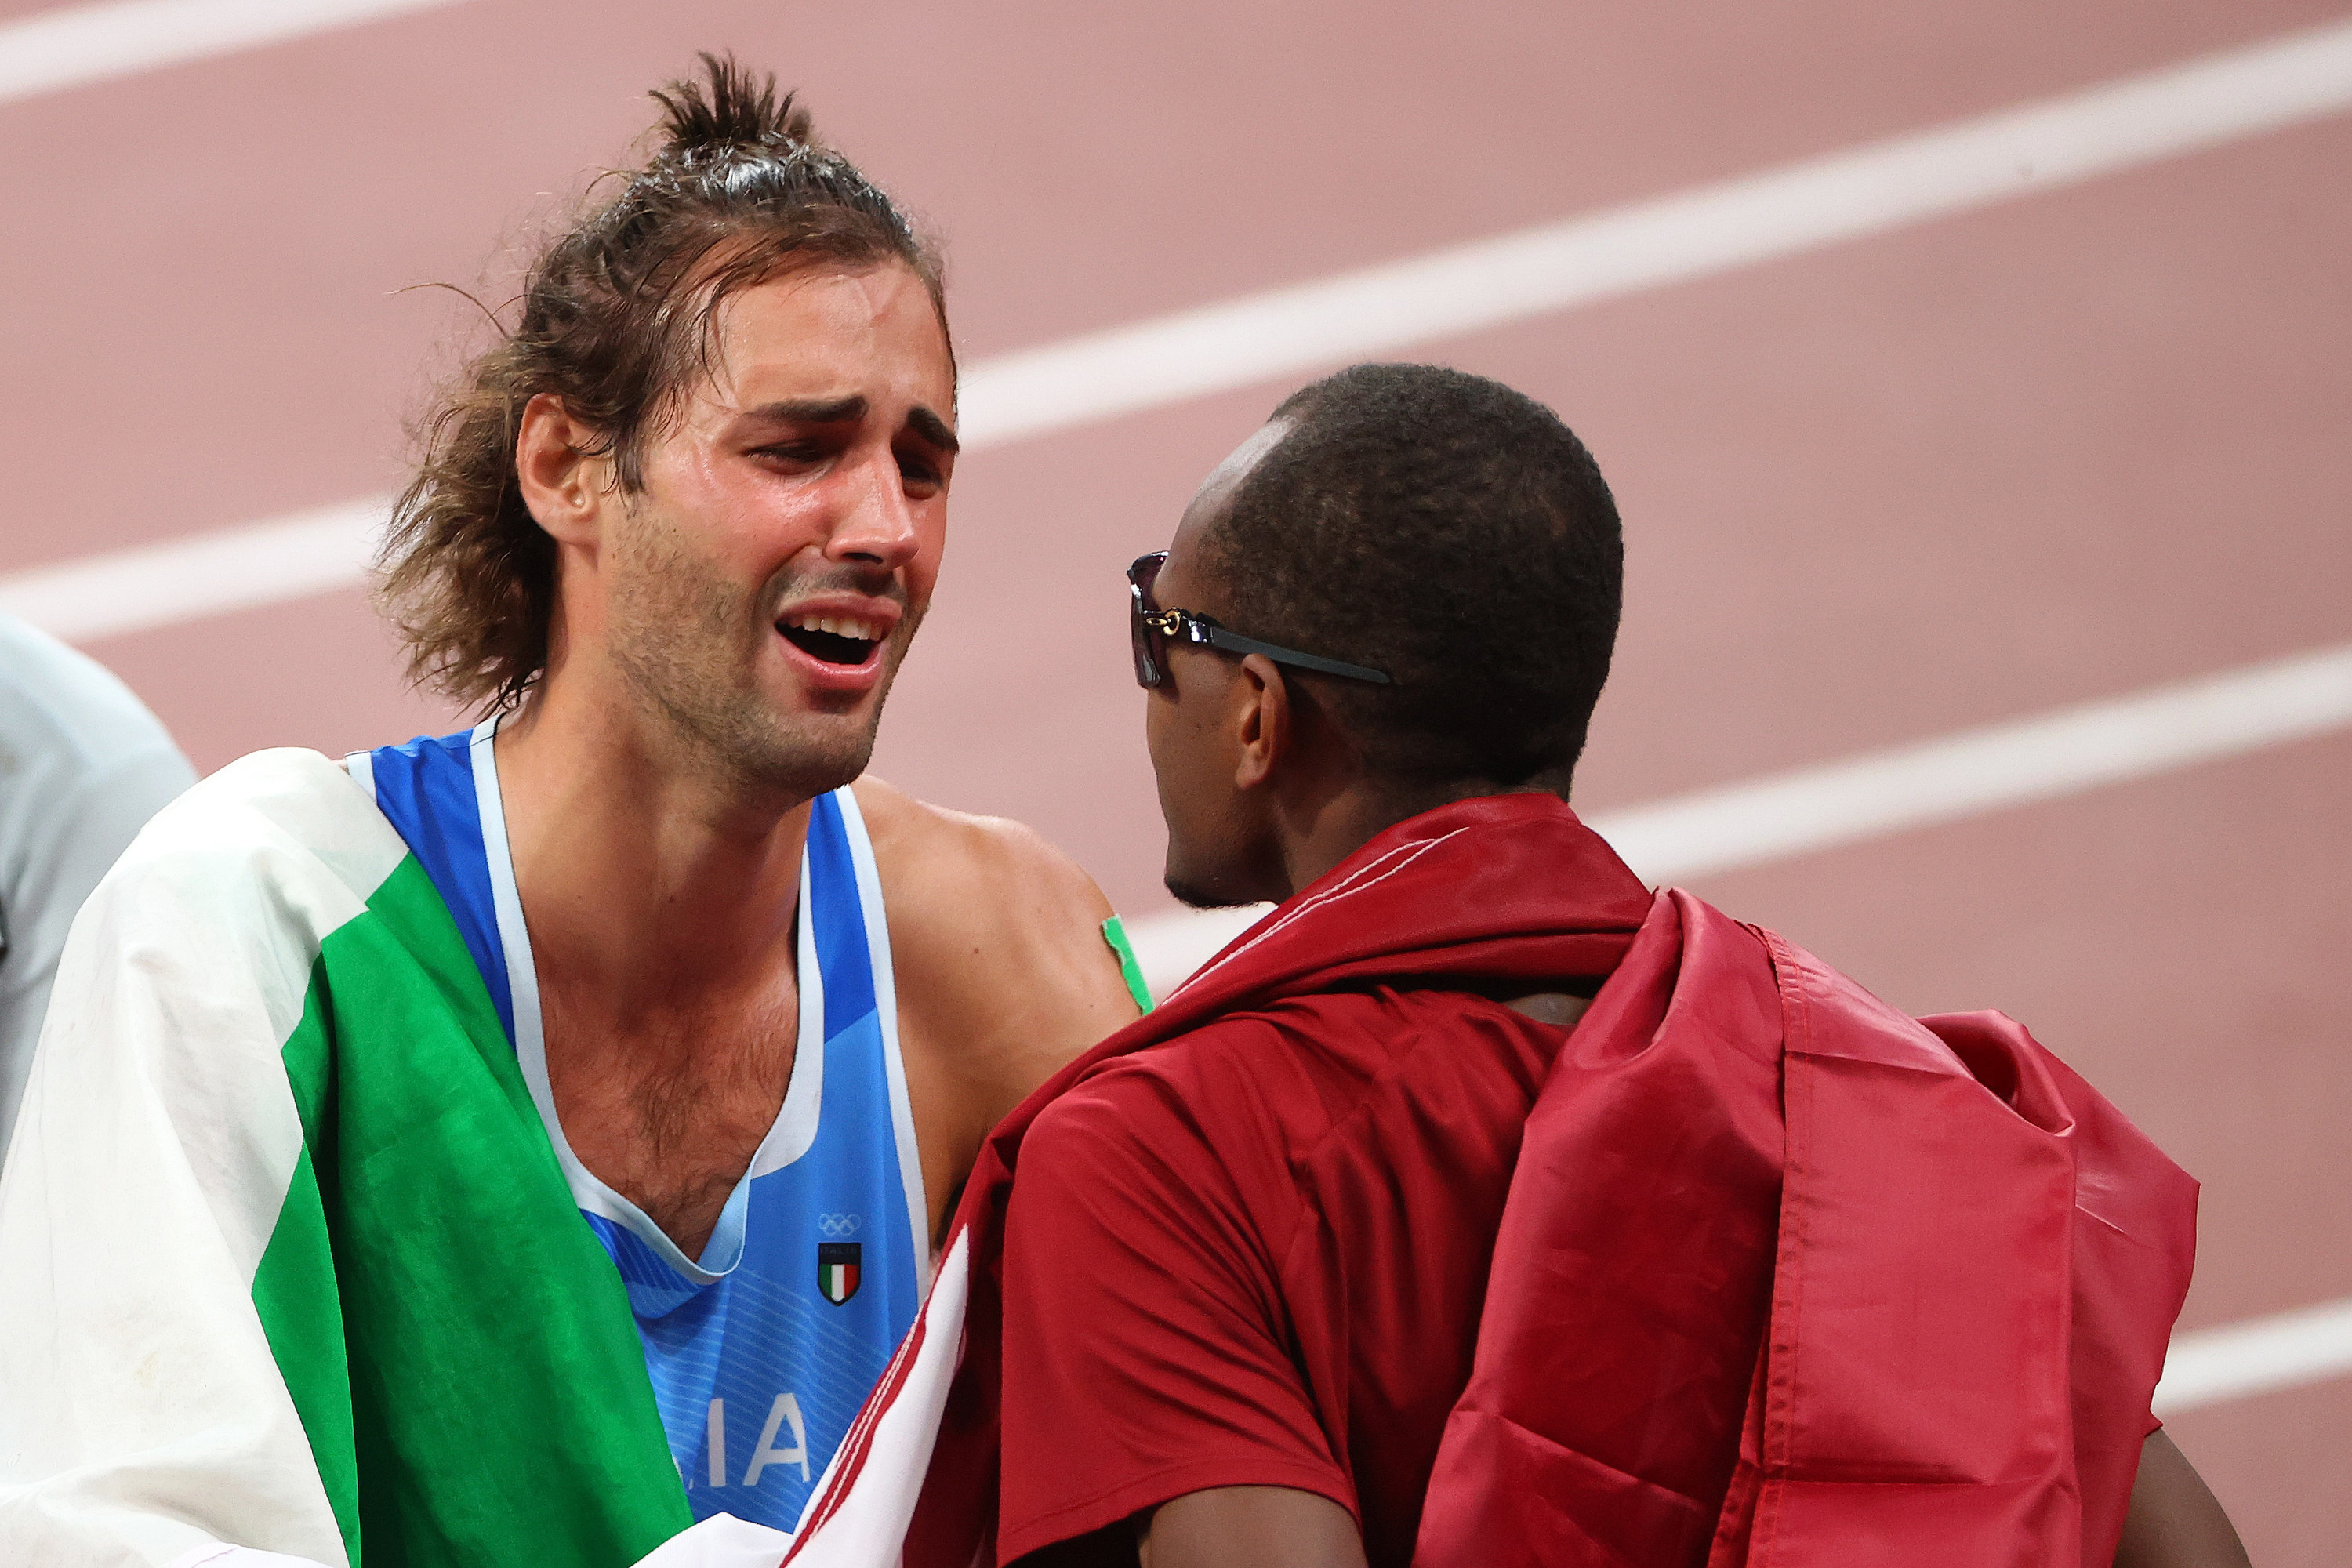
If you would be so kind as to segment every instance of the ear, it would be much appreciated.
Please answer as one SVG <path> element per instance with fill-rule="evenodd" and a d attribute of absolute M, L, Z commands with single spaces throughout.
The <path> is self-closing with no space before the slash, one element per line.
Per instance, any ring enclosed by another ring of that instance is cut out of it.
<path fill-rule="evenodd" d="M 1237 757 L 1234 782 L 1243 790 L 1264 788 L 1295 747 L 1295 714 L 1286 683 L 1278 667 L 1262 655 L 1252 654 L 1242 658 L 1233 686 L 1234 706 L 1229 717 L 1236 728 Z"/>
<path fill-rule="evenodd" d="M 572 416 L 558 396 L 540 393 L 526 404 L 517 437 L 515 458 L 519 487 L 530 515 L 558 543 L 593 549 L 596 543 L 604 507 L 612 489 L 611 462 L 586 450 L 595 444 L 595 433 Z"/>

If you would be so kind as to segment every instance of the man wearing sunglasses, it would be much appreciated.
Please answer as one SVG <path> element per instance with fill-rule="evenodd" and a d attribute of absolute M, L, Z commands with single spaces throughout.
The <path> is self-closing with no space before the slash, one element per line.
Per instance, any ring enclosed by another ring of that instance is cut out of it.
<path fill-rule="evenodd" d="M 926 1475 L 911 1505 L 907 1564 L 2243 1563 L 2227 1521 L 2148 1413 L 2168 1332 L 2188 1281 L 2195 1185 L 2021 1028 L 1992 1013 L 1914 1021 L 1772 935 L 1670 889 L 1653 894 L 1565 803 L 1612 649 L 1622 561 L 1616 509 L 1590 456 L 1545 407 L 1491 381 L 1424 366 L 1358 366 L 1298 393 L 1203 484 L 1166 552 L 1129 569 L 1134 666 L 1169 835 L 1168 885 L 1193 905 L 1278 905 L 1159 1009 L 1073 1064 L 992 1135 L 911 1345 L 962 1347 L 916 1357 L 866 1420 L 887 1433 L 908 1411 L 945 1406 Z M 882 1440 L 803 1523 L 803 1568 L 865 1561 L 852 1551 L 891 1478 L 925 1475 Z"/>

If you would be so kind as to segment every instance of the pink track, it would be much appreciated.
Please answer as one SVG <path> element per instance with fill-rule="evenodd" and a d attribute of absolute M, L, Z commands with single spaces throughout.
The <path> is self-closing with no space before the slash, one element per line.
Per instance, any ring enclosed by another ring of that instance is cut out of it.
<path fill-rule="evenodd" d="M 0 249 L 11 501 L 0 573 L 355 498 L 397 483 L 401 426 L 471 310 L 423 279 L 508 292 L 513 254 L 648 121 L 646 87 L 725 47 L 803 87 L 821 125 L 945 236 L 964 361 L 1591 210 L 2058 93 L 2343 16 L 2342 0 L 1935 5 L 1634 4 L 1002 5 L 471 3 L 0 105 L 11 242 Z M 1578 797 L 1597 811 L 2352 639 L 2351 117 L 2336 117 L 2020 201 L 1419 350 L 1547 398 L 1595 447 L 1628 519 L 1632 587 L 1623 646 Z M 2206 1183 L 2201 1264 L 2185 1329 L 2352 1296 L 2352 732 L 2331 736 L 1700 881 L 1703 897 L 1789 934 L 1912 1012 L 1995 1005 L 2026 1021 Z M 894 699 L 877 770 L 940 803 L 1027 819 L 1083 860 L 1130 916 L 1160 911 L 1159 827 L 1123 644 L 1121 566 L 1165 541 L 1192 485 L 1296 383 L 1285 381 L 974 453 L 963 465 L 941 597 Z M 456 723 L 401 687 L 386 637 L 356 590 L 94 643 L 208 767 L 263 744 L 344 751 Z M 2332 1565 L 2352 1524 L 2352 1378 L 2191 1411 L 2172 1425 L 2270 1568 Z"/>

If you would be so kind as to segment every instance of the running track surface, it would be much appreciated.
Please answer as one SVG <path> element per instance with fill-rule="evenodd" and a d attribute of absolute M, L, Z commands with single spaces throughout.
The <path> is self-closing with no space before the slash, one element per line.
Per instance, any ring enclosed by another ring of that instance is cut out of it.
<path fill-rule="evenodd" d="M 451 280 L 504 299 L 516 254 L 648 122 L 643 89 L 705 47 L 730 47 L 803 88 L 822 129 L 917 207 L 950 245 L 953 312 L 965 361 L 1645 197 L 2055 94 L 2345 16 L 2342 2 L 1885 7 L 1808 0 L 1612 5 L 835 5 L 467 3 L 0 104 L 11 244 L 0 250 L 0 415 L 10 479 L 0 574 L 352 499 L 397 484 L 402 422 L 467 327 L 467 306 L 402 285 Z M 1986 209 L 1433 345 L 1419 354 L 1498 376 L 1550 402 L 1594 447 L 1627 517 L 1631 579 L 1625 636 L 1577 798 L 1600 811 L 2352 639 L 2351 117 L 2338 116 Z M 1996 1005 L 2026 1020 L 2205 1183 L 2200 1267 L 2184 1330 L 2351 1296 L 2352 734 L 2341 732 L 1698 881 L 1703 897 L 1786 931 L 1911 1012 Z M 1190 489 L 1295 379 L 992 447 L 961 467 L 947 577 L 892 703 L 877 769 L 940 803 L 1029 820 L 1080 858 L 1130 916 L 1160 912 L 1159 828 L 1123 648 L 1121 566 L 1165 540 Z M 170 722 L 202 768 L 269 743 L 347 749 L 456 726 L 456 716 L 406 691 L 362 594 L 351 590 L 91 643 Z M 2352 1521 L 2352 1378 L 2189 1411 L 2171 1424 L 2269 1568 L 2335 1563 Z"/>

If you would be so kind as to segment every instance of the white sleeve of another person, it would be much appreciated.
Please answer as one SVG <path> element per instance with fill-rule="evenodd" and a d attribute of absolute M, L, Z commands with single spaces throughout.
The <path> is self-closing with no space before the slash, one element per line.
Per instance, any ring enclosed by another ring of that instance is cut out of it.
<path fill-rule="evenodd" d="M 102 666 L 12 616 L 0 614 L 0 1159 L 5 1157 L 67 933 L 82 902 L 153 813 L 194 782 L 194 771 L 158 721 L 126 687 Z"/>

